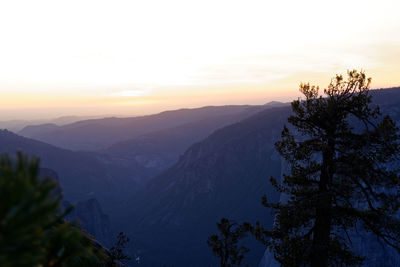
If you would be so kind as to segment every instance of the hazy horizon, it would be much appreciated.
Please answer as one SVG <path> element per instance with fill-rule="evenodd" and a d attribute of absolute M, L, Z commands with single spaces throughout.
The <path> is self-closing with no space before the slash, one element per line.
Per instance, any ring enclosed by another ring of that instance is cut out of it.
<path fill-rule="evenodd" d="M 248 102 L 234 101 L 236 102 L 219 102 L 201 103 L 197 105 L 189 105 L 181 104 L 152 107 L 151 109 L 139 109 L 135 112 L 131 112 L 130 108 L 125 109 L 127 111 L 114 109 L 113 107 L 99 110 L 94 108 L 89 108 L 85 111 L 83 108 L 80 113 L 76 113 L 68 107 L 63 108 L 57 107 L 41 109 L 42 108 L 30 109 L 1 110 L 0 117 L 0 122 L 24 120 L 29 121 L 53 120 L 65 117 L 94 117 L 98 118 L 115 117 L 129 117 L 151 115 L 166 111 L 185 109 L 193 109 L 211 106 L 240 105 L 262 105 L 274 101 L 285 103 L 290 102 L 294 98 L 282 98 L 278 99 L 272 98 L 266 98 Z"/>
<path fill-rule="evenodd" d="M 372 89 L 400 86 L 400 18 L 397 13 L 400 8 L 400 2 L 388 0 L 382 1 L 336 1 L 331 3 L 320 1 L 207 1 L 197 2 L 177 1 L 70 1 L 66 2 L 44 1 L 9 1 L 0 3 L 2 41 L 0 45 L 0 120 L 25 119 L 46 119 L 69 115 L 90 116 L 109 114 L 124 116 L 151 114 L 166 110 L 199 107 L 209 105 L 244 104 L 262 104 L 273 100 L 287 102 L 297 97 L 299 82 L 309 82 L 325 87 L 336 73 L 345 73 L 347 69 L 363 69 L 373 80 Z"/>
<path fill-rule="evenodd" d="M 76 117 L 76 121 L 89 119 L 93 119 L 113 117 L 130 117 L 151 115 L 166 111 L 185 109 L 192 109 L 201 108 L 209 106 L 218 106 L 241 105 L 263 105 L 272 102 L 290 103 L 293 100 L 299 98 L 300 92 L 297 96 L 260 99 L 252 102 L 243 102 L 239 101 L 235 102 L 218 103 L 214 104 L 210 103 L 189 106 L 184 104 L 175 106 L 160 106 L 147 111 L 146 110 L 142 110 L 136 113 L 123 112 L 111 113 L 114 110 L 109 109 L 110 113 L 106 113 L 101 110 L 97 112 L 93 111 L 89 111 L 85 113 L 74 113 L 68 108 L 63 109 L 55 107 L 46 109 L 18 110 L 2 110 L 0 114 L 0 122 L 23 121 L 50 121 L 65 118 Z M 373 88 L 370 90 L 382 90 L 394 88 L 400 88 L 400 86 L 393 86 L 395 87 L 379 88 Z M 10 119 L 6 119 L 10 116 Z"/>

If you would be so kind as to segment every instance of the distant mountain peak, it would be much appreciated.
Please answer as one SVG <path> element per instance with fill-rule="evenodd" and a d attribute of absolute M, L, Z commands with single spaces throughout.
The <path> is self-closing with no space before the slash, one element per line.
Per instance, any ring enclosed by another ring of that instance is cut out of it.
<path fill-rule="evenodd" d="M 285 106 L 289 104 L 290 103 L 286 103 L 278 101 L 272 101 L 265 103 L 264 106 L 268 106 L 275 107 Z"/>

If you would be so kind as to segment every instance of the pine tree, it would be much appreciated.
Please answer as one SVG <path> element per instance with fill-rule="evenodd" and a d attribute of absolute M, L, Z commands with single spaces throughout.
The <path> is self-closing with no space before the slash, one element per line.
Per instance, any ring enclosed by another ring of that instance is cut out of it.
<path fill-rule="evenodd" d="M 227 267 L 240 266 L 245 255 L 249 250 L 243 246 L 238 246 L 238 241 L 246 236 L 246 231 L 244 227 L 234 222 L 232 222 L 225 218 L 222 218 L 220 222 L 216 224 L 220 233 L 219 235 L 211 235 L 207 241 L 208 245 L 212 248 L 213 252 L 220 260 L 220 267 Z"/>
<path fill-rule="evenodd" d="M 266 230 L 259 224 L 252 226 L 247 225 L 255 236 L 266 243 L 272 251 L 277 261 L 284 266 L 310 266 L 314 267 L 333 266 L 356 266 L 362 263 L 364 255 L 358 255 L 350 249 L 351 238 L 349 232 L 357 228 L 374 234 L 380 241 L 395 248 L 400 254 L 400 221 L 397 216 L 400 206 L 400 173 L 399 169 L 400 137 L 394 121 L 389 116 L 382 116 L 379 107 L 373 106 L 369 89 L 371 79 L 366 77 L 364 72 L 348 71 L 348 79 L 338 74 L 321 96 L 318 87 L 308 84 L 300 84 L 300 90 L 306 99 L 292 102 L 293 115 L 288 118 L 291 128 L 284 127 L 281 140 L 276 143 L 276 148 L 290 166 L 290 173 L 283 176 L 281 184 L 271 177 L 272 184 L 287 197 L 287 202 L 271 203 L 264 197 L 263 204 L 272 209 L 276 219 L 272 229 Z"/>
<path fill-rule="evenodd" d="M 26 158 L 20 152 L 15 160 L 6 155 L 0 156 L 0 266 L 105 266 L 105 254 L 103 248 L 95 248 L 92 240 L 82 231 L 64 220 L 66 213 L 61 210 L 61 197 L 55 197 L 53 193 L 56 184 L 51 179 L 39 179 L 39 160 Z"/>

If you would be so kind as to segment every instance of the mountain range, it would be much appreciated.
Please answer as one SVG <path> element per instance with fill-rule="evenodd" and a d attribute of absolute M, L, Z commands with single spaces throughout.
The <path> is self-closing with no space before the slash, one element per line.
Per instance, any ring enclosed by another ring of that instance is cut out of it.
<path fill-rule="evenodd" d="M 279 155 L 274 148 L 274 143 L 279 140 L 281 131 L 291 110 L 288 104 L 274 102 L 259 106 L 227 106 L 169 111 L 153 115 L 128 118 L 111 118 L 84 120 L 61 126 L 51 125 L 27 126 L 17 134 L 4 130 L 0 132 L 0 147 L 2 152 L 14 153 L 18 150 L 40 157 L 43 166 L 55 170 L 59 175 L 60 183 L 66 197 L 75 203 L 95 198 L 109 218 L 114 231 L 124 231 L 133 240 L 128 249 L 129 254 L 137 260 L 129 264 L 137 266 L 219 266 L 206 242 L 209 235 L 217 232 L 216 223 L 223 217 L 238 221 L 259 221 L 270 227 L 274 218 L 261 204 L 261 197 L 266 194 L 270 201 L 278 201 L 280 196 L 269 183 L 269 176 L 280 177 L 283 166 Z M 400 123 L 400 88 L 372 91 L 374 102 L 382 107 L 383 113 L 390 115 Z M 251 266 L 257 266 L 264 254 L 266 248 L 249 237 L 244 241 L 251 250 L 244 261 Z M 79 212 L 86 214 L 97 205 L 91 204 Z"/>
<path fill-rule="evenodd" d="M 218 116 L 237 114 L 242 112 L 252 106 L 244 105 L 242 106 L 222 106 L 206 107 L 194 109 L 184 109 L 171 111 L 167 111 L 153 115 L 123 118 L 118 118 L 114 117 L 99 119 L 84 120 L 61 126 L 51 124 L 28 126 L 19 131 L 18 134 L 27 137 L 32 138 L 63 148 L 74 150 L 80 150 L 93 151 L 107 148 L 115 143 L 128 140 L 144 134 L 181 125 L 187 123 L 208 119 Z"/>

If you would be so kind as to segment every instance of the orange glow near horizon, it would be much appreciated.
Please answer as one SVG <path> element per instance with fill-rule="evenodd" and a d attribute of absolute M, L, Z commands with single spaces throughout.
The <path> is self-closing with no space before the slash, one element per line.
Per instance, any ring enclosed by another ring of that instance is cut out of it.
<path fill-rule="evenodd" d="M 289 101 L 297 97 L 299 82 L 308 82 L 325 87 L 336 73 L 343 73 L 348 69 L 362 69 L 373 78 L 372 88 L 400 86 L 400 18 L 397 13 L 400 8 L 400 2 L 393 0 L 374 1 L 370 0 L 339 1 L 329 2 L 315 0 L 295 1 L 261 1 L 256 0 L 238 1 L 218 0 L 190 1 L 186 0 L 158 1 L 100 1 L 82 0 L 62 1 L 41 0 L 37 1 L 5 1 L 0 4 L 0 92 L 0 119 L 45 118 L 67 115 L 99 115 L 104 114 L 127 115 L 148 114 L 168 109 L 231 104 L 262 104 L 272 100 Z"/>

